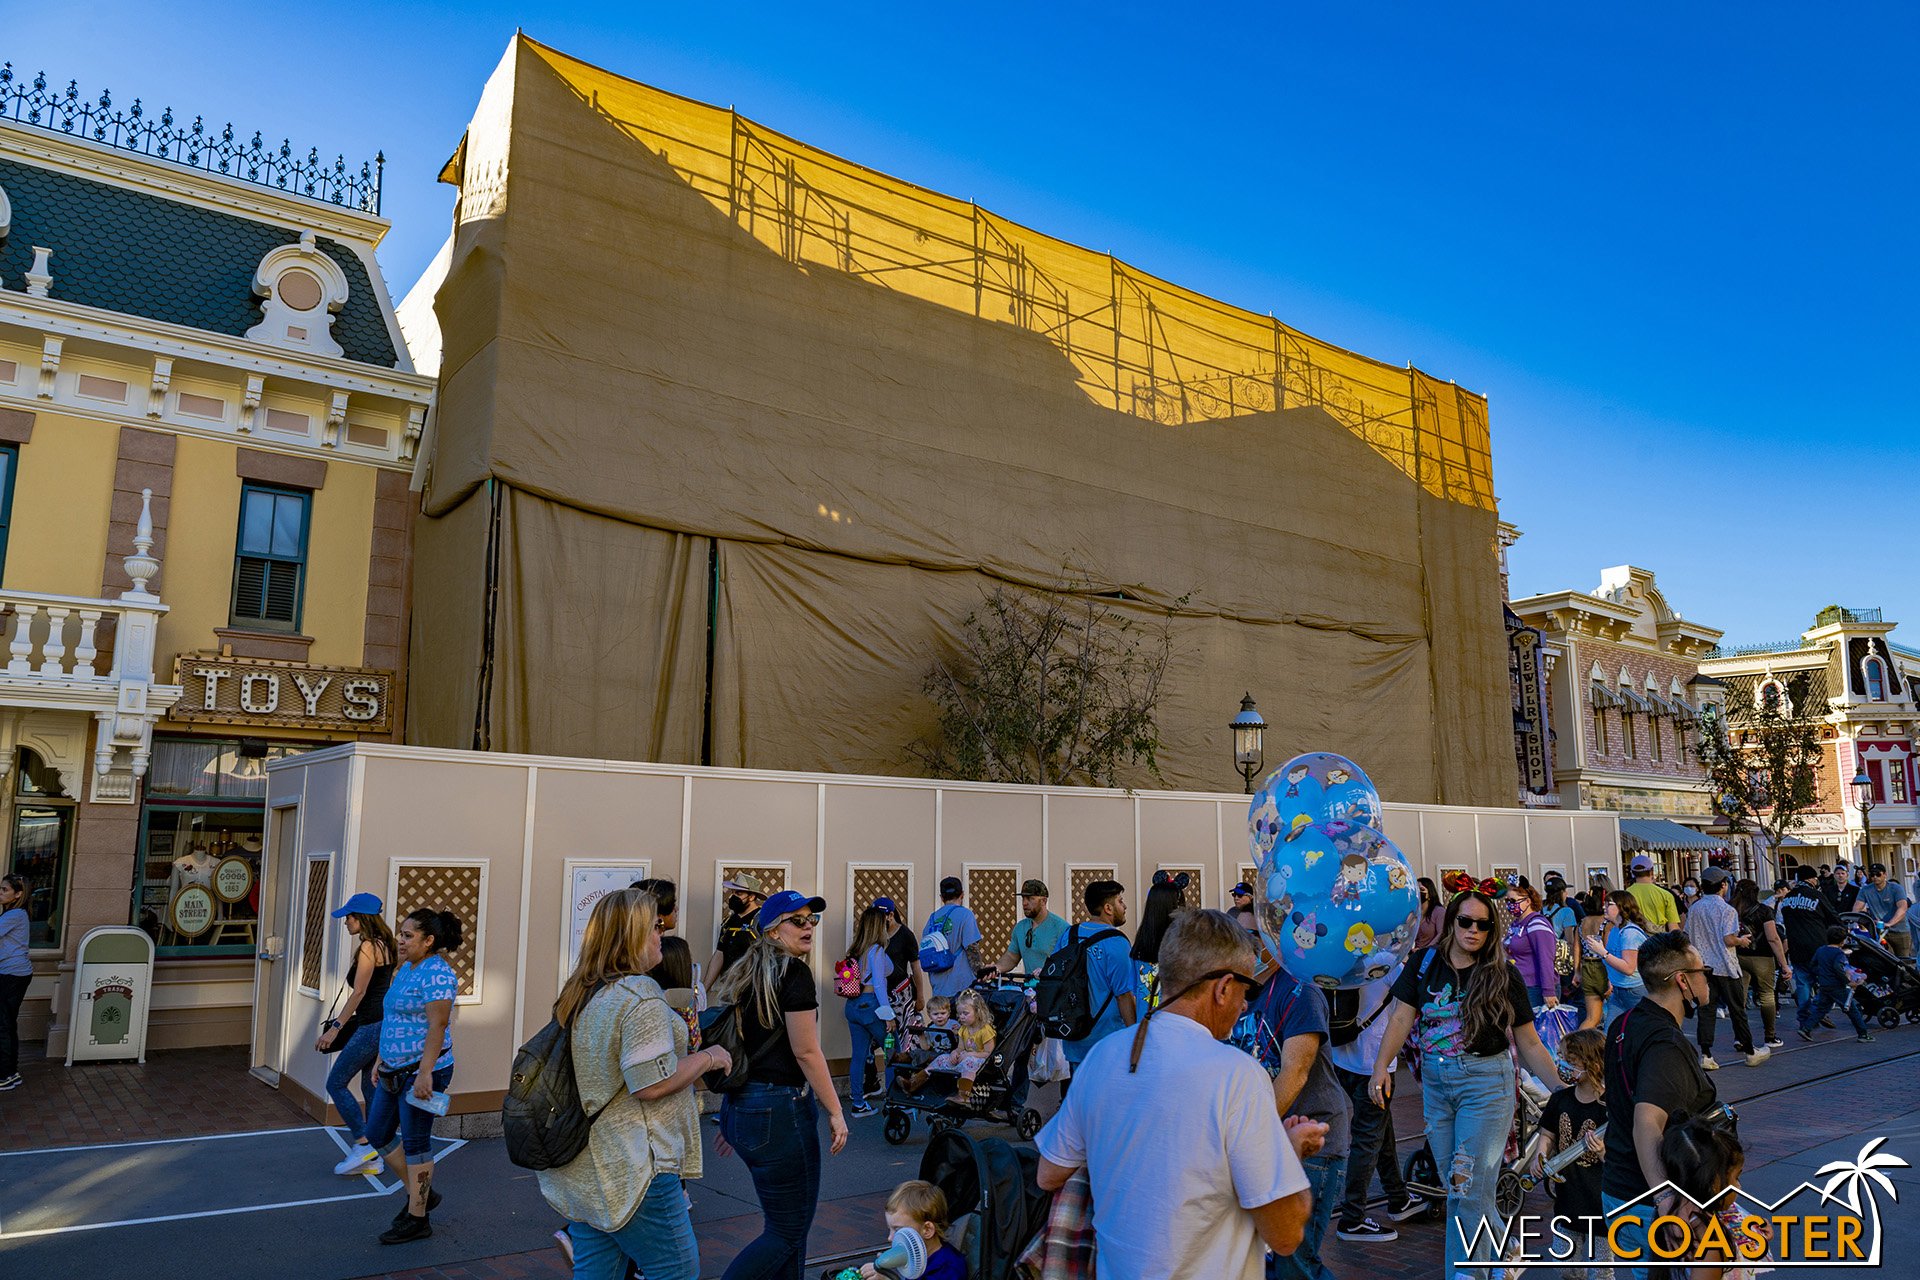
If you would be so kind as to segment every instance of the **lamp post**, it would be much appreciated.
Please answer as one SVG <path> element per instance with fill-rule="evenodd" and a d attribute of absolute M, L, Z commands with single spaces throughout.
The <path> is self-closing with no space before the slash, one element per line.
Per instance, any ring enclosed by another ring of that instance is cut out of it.
<path fill-rule="evenodd" d="M 1245 782 L 1245 794 L 1253 794 L 1253 780 L 1260 770 L 1263 760 L 1263 733 L 1266 726 L 1249 693 L 1243 696 L 1240 709 L 1230 722 L 1233 738 L 1235 763 Z"/>
<path fill-rule="evenodd" d="M 1875 803 L 1875 790 L 1873 781 L 1862 763 L 1851 783 L 1855 791 L 1857 805 L 1861 812 L 1863 829 L 1863 851 L 1862 866 L 1871 865 L 1874 860 L 1871 847 L 1870 813 Z"/>

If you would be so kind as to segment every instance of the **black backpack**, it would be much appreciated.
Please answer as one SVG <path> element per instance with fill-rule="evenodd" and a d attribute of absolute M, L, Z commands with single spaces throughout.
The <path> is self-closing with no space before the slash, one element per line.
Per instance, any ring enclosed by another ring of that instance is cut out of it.
<path fill-rule="evenodd" d="M 1098 1009 L 1093 1010 L 1086 954 L 1091 946 L 1111 937 L 1124 937 L 1120 930 L 1106 927 L 1086 938 L 1079 937 L 1080 926 L 1075 924 L 1069 934 L 1068 944 L 1048 956 L 1036 980 L 1036 1008 L 1047 1036 L 1069 1042 L 1078 1042 L 1088 1036 L 1114 997 L 1111 992 Z"/>
<path fill-rule="evenodd" d="M 568 1165 L 585 1149 L 593 1123 L 613 1099 L 589 1117 L 581 1104 L 574 1070 L 570 1028 L 551 1020 L 516 1052 L 502 1109 L 503 1134 L 509 1159 L 517 1166 L 534 1170 L 544 1170 Z M 598 994 L 597 987 L 581 1008 Z"/>
<path fill-rule="evenodd" d="M 1390 995 L 1384 996 L 1379 1006 L 1363 1020 L 1358 1017 L 1361 992 L 1357 989 L 1333 991 L 1329 1000 L 1329 1044 L 1342 1047 L 1353 1042 L 1393 1003 Z"/>
<path fill-rule="evenodd" d="M 728 1054 L 732 1063 L 726 1071 L 714 1070 L 703 1075 L 703 1083 L 709 1092 L 720 1094 L 736 1093 L 747 1085 L 750 1066 L 765 1056 L 771 1048 L 783 1041 L 786 1035 L 785 1018 L 781 1018 L 759 1049 L 750 1055 L 746 1052 L 743 1019 L 740 1005 L 736 1003 L 708 1009 L 700 1015 L 701 1045 L 723 1048 Z"/>

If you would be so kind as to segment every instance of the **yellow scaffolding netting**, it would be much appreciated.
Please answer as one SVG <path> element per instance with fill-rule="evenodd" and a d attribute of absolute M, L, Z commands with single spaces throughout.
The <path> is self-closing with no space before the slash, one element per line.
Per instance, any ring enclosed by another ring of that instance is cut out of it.
<path fill-rule="evenodd" d="M 939 305 L 1046 337 L 1069 359 L 1092 402 L 1165 425 L 1190 425 L 1295 407 L 1317 405 L 1430 494 L 1486 510 L 1495 510 L 1486 398 L 1412 368 L 1391 366 L 1311 337 L 1279 322 L 1158 279 L 1115 258 L 1037 232 L 978 207 L 855 164 L 761 126 L 735 112 L 684 99 L 527 42 L 585 105 L 671 166 L 688 186 L 754 239 L 796 266 L 830 268 Z"/>

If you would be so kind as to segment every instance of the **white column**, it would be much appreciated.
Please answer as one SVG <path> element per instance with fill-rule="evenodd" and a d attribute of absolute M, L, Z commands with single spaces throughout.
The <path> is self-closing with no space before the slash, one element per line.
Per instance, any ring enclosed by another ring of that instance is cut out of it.
<path fill-rule="evenodd" d="M 66 652 L 64 631 L 71 611 L 68 607 L 48 605 L 48 630 L 47 637 L 42 647 L 42 660 L 38 671 L 41 676 L 51 678 L 61 678 L 66 674 L 64 660 Z"/>
<path fill-rule="evenodd" d="M 10 675 L 31 675 L 34 671 L 29 657 L 33 648 L 31 634 L 32 620 L 39 609 L 36 605 L 17 603 L 13 605 L 15 613 L 15 631 L 9 646 L 11 656 L 7 670 Z"/>

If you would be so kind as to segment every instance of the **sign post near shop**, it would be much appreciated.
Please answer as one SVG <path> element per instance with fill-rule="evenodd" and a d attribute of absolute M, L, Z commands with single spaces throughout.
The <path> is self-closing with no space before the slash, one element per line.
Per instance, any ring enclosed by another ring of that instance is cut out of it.
<path fill-rule="evenodd" d="M 127 926 L 101 926 L 88 931 L 78 947 L 66 1061 L 69 1067 L 77 1060 L 134 1060 L 144 1063 L 154 965 L 154 941 L 144 930 Z"/>

